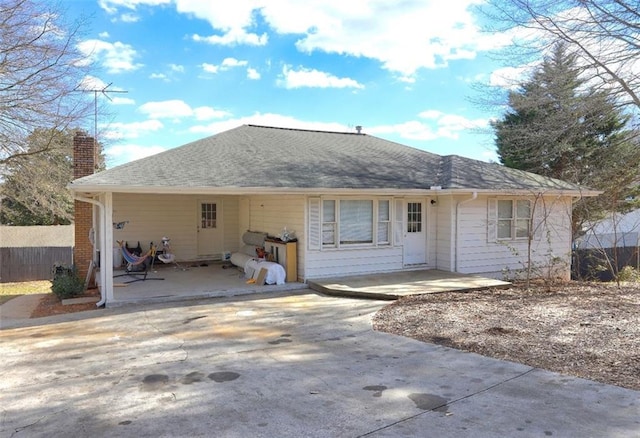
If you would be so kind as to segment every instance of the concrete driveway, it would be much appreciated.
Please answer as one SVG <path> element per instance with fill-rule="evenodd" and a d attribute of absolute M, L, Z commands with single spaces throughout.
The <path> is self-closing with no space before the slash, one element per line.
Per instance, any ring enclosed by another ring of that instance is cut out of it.
<path fill-rule="evenodd" d="M 307 290 L 268 297 L 260 296 L 105 310 L 63 317 L 77 320 L 0 331 L 2 370 L 0 382 L 0 437 L 104 437 L 127 436 L 304 437 L 417 436 L 450 437 L 540 436 L 569 437 L 637 437 L 640 431 L 640 392 L 609 386 L 372 331 L 370 321 L 372 314 L 386 303 L 321 296 Z"/>

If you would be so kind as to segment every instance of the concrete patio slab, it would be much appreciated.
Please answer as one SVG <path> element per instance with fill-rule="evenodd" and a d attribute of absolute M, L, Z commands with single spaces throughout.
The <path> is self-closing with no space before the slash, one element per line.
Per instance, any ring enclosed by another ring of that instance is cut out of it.
<path fill-rule="evenodd" d="M 31 294 L 18 296 L 0 305 L 0 328 L 10 320 L 17 320 L 28 319 L 36 308 L 41 299 L 48 295 L 43 293 L 41 294 Z"/>
<path fill-rule="evenodd" d="M 114 299 L 106 305 L 112 307 L 136 304 L 182 301 L 188 299 L 218 298 L 262 293 L 269 294 L 306 288 L 306 284 L 291 282 L 280 285 L 260 285 L 248 283 L 243 272 L 233 265 L 217 262 L 182 264 L 182 269 L 172 265 L 155 265 L 144 281 L 136 281 L 142 277 L 125 275 L 124 271 L 120 270 L 114 271 Z"/>
<path fill-rule="evenodd" d="M 373 274 L 354 276 L 309 280 L 308 284 L 311 289 L 330 295 L 387 300 L 395 300 L 403 296 L 450 291 L 466 291 L 500 287 L 507 287 L 512 283 L 474 275 L 461 274 L 437 270 L 418 270 L 393 273 Z"/>

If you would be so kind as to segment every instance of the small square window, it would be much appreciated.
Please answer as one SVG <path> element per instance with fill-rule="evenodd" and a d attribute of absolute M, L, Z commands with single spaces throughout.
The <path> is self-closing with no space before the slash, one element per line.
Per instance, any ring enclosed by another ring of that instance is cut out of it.
<path fill-rule="evenodd" d="M 531 220 L 531 202 L 528 200 L 498 200 L 497 205 L 497 238 L 502 240 L 515 239 L 526 239 L 529 235 Z"/>

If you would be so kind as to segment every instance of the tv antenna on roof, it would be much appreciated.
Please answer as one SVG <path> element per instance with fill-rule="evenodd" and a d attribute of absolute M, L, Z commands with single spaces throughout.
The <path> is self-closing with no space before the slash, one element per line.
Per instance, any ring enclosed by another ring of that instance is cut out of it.
<path fill-rule="evenodd" d="M 97 152 L 97 103 L 98 93 L 100 93 L 112 102 L 112 100 L 107 93 L 129 93 L 125 90 L 107 90 L 113 84 L 110 83 L 100 89 L 83 89 L 79 91 L 86 92 L 94 92 L 94 135 L 93 137 L 94 141 L 94 163 L 98 164 L 97 163 L 97 156 L 95 156 Z"/>

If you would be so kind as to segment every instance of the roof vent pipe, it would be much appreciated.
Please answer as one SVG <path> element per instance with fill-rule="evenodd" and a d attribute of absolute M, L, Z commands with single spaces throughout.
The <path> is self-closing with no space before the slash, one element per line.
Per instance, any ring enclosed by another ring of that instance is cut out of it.
<path fill-rule="evenodd" d="M 362 126 L 361 125 L 357 125 L 355 128 L 357 132 L 357 134 L 361 134 L 362 128 Z"/>

